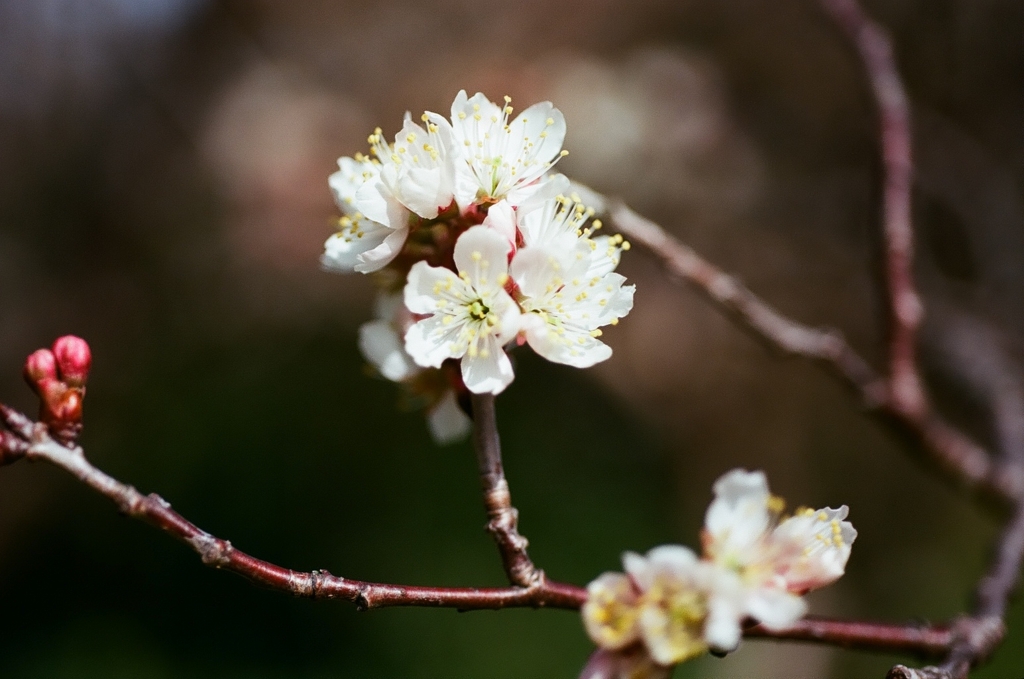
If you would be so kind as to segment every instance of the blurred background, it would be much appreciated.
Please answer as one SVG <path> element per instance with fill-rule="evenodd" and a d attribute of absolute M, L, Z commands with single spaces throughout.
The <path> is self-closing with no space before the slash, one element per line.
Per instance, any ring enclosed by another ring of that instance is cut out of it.
<path fill-rule="evenodd" d="M 397 411 L 394 386 L 368 376 L 356 346 L 356 328 L 372 314 L 370 281 L 319 272 L 316 262 L 336 212 L 325 182 L 338 156 L 361 151 L 374 125 L 393 135 L 405 110 L 445 112 L 458 89 L 512 96 L 518 108 L 550 98 L 568 117 L 566 174 L 630 201 L 797 320 L 838 327 L 877 365 L 882 347 L 876 249 L 879 174 L 873 108 L 853 51 L 812 0 L 469 1 L 3 0 L 0 4 L 0 399 L 25 410 L 35 406 L 19 375 L 24 356 L 67 332 L 86 337 L 95 351 L 83 443 L 94 463 L 142 490 L 159 492 L 192 521 L 257 556 L 299 569 L 323 568 L 353 578 L 421 584 L 502 585 L 499 561 L 484 524 L 470 445 L 434 446 L 419 415 Z M 812 597 L 812 612 L 895 621 L 944 619 L 964 609 L 995 532 L 992 519 L 911 461 L 904 441 L 860 411 L 856 399 L 816 366 L 775 356 L 692 292 L 668 281 L 649 257 L 634 249 L 621 268 L 638 286 L 633 314 L 607 335 L 615 358 L 588 372 L 549 364 L 520 351 L 515 384 L 498 400 L 507 471 L 534 559 L 553 577 L 582 584 L 619 564 L 620 553 L 668 542 L 695 544 L 714 478 L 734 467 L 761 468 L 791 505 L 848 505 L 860 534 L 845 579 Z M 476 612 L 393 610 L 358 613 L 348 604 L 294 600 L 202 566 L 192 553 L 151 528 L 119 517 L 109 503 L 48 467 L 22 464 L 0 470 L 0 676 L 18 678 L 574 678 L 591 648 L 576 614 L 556 611 Z M 929 311 L 924 347 L 930 378 L 946 412 L 986 443 L 999 440 L 981 406 L 990 395 L 978 375 L 1016 381 L 1024 316 L 1024 5 L 1014 0 L 871 0 L 865 8 L 892 31 L 914 108 L 919 276 Z M 880 678 L 898 658 L 797 645 L 750 641 L 728 659 L 705 658 L 678 669 L 676 678 Z M 1016 677 L 1024 666 L 1024 609 L 1010 613 L 1011 638 L 979 677 Z M 955 358 L 974 361 L 971 370 L 950 370 Z"/>

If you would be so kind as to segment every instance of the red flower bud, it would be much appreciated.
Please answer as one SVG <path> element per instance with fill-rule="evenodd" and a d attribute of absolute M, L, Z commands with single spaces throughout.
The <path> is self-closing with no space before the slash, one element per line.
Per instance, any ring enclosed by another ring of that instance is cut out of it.
<path fill-rule="evenodd" d="M 60 378 L 70 386 L 77 387 L 83 387 L 86 382 L 91 365 L 91 351 L 86 341 L 73 335 L 68 335 L 57 339 L 53 345 L 53 353 L 60 371 Z"/>
<path fill-rule="evenodd" d="M 49 379 L 53 380 L 57 379 L 57 366 L 54 354 L 49 349 L 39 349 L 27 357 L 24 369 L 24 377 L 31 387 L 38 393 L 40 389 L 40 383 L 44 380 Z"/>

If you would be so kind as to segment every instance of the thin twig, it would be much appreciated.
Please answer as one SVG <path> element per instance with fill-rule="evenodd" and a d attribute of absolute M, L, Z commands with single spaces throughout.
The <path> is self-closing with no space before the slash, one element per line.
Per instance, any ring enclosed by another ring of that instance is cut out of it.
<path fill-rule="evenodd" d="M 913 259 L 914 237 L 911 217 L 912 159 L 909 101 L 901 81 L 890 40 L 885 30 L 866 16 L 855 0 L 821 0 L 825 9 L 856 48 L 869 80 L 878 110 L 884 179 L 882 207 L 882 225 L 889 320 L 889 389 L 892 406 L 918 416 L 922 416 L 928 407 L 916 361 L 917 331 L 923 315 L 922 304 L 913 279 Z"/>
<path fill-rule="evenodd" d="M 534 565 L 527 552 L 528 540 L 518 533 L 518 511 L 511 503 L 510 489 L 504 474 L 496 416 L 494 395 L 488 394 L 472 394 L 472 407 L 474 424 L 473 437 L 476 450 L 485 508 L 489 518 L 487 529 L 492 535 L 498 547 L 509 582 L 522 587 L 532 587 L 545 582 L 544 573 Z"/>
<path fill-rule="evenodd" d="M 91 488 L 113 501 L 122 513 L 154 525 L 191 547 L 206 565 L 236 573 L 257 584 L 301 597 L 347 600 L 364 609 L 395 606 L 417 606 L 456 608 L 461 610 L 494 609 L 513 607 L 543 607 L 578 609 L 587 596 L 584 589 L 568 584 L 546 581 L 538 582 L 530 587 L 484 588 L 444 588 L 371 583 L 334 576 L 323 570 L 302 572 L 284 568 L 251 556 L 233 547 L 230 542 L 205 532 L 174 511 L 164 499 L 154 494 L 145 495 L 99 470 L 88 462 L 80 448 L 67 448 L 50 437 L 44 425 L 36 425 L 24 458 L 46 461 L 68 472 Z"/>

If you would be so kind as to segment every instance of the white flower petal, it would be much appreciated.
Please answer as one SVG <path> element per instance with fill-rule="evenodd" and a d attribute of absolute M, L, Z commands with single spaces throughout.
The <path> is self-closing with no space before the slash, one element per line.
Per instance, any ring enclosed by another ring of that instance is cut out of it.
<path fill-rule="evenodd" d="M 418 314 L 432 314 L 437 311 L 439 291 L 448 291 L 457 298 L 464 298 L 470 295 L 464 282 L 454 273 L 448 269 L 440 267 L 433 267 L 423 261 L 415 263 L 409 272 L 404 290 L 404 304 L 412 312 Z"/>
<path fill-rule="evenodd" d="M 514 375 L 510 360 L 497 340 L 492 335 L 482 342 L 475 356 L 468 353 L 462 358 L 462 377 L 467 389 L 474 393 L 480 394 L 484 393 L 499 394 L 512 382 Z"/>
<path fill-rule="evenodd" d="M 757 543 L 762 540 L 770 526 L 772 518 L 768 505 L 770 496 L 764 472 L 749 472 L 736 468 L 718 479 L 714 485 L 715 498 L 708 509 L 705 518 L 705 528 L 712 540 L 710 550 L 714 558 L 719 560 L 740 559 L 742 563 L 747 556 L 756 557 L 753 551 Z"/>
<path fill-rule="evenodd" d="M 404 349 L 404 343 L 389 321 L 377 320 L 365 323 L 359 328 L 359 346 L 365 358 L 373 364 L 382 376 L 392 381 L 399 382 L 409 378 L 420 370 Z"/>
<path fill-rule="evenodd" d="M 400 196 L 404 205 L 422 218 L 431 219 L 436 218 L 441 208 L 447 207 L 451 200 L 450 196 L 444 205 L 439 204 L 445 199 L 442 189 L 442 171 L 438 168 L 411 168 L 401 175 L 397 181 Z"/>
<path fill-rule="evenodd" d="M 449 358 L 460 358 L 465 349 L 458 349 L 457 338 L 458 328 L 451 325 L 445 326 L 442 316 L 434 316 L 430 318 L 419 321 L 409 328 L 405 336 L 405 349 L 417 364 L 423 367 L 440 368 L 443 361 Z"/>
<path fill-rule="evenodd" d="M 463 440 L 469 433 L 473 423 L 459 405 L 454 391 L 448 390 L 437 404 L 430 408 L 427 414 L 428 428 L 435 442 L 441 445 L 445 445 Z"/>
<path fill-rule="evenodd" d="M 349 157 L 343 157 L 338 159 L 339 170 L 329 176 L 328 182 L 338 206 L 344 213 L 349 214 L 354 210 L 354 203 L 356 191 L 369 181 L 375 181 L 379 171 L 379 167 L 367 161 L 358 161 Z"/>
<path fill-rule="evenodd" d="M 391 234 L 391 230 L 383 227 L 379 227 L 365 233 L 362 238 L 356 238 L 348 232 L 337 233 L 330 236 L 324 244 L 325 250 L 320 260 L 321 267 L 328 271 L 349 272 L 355 271 L 360 262 L 359 257 L 364 253 L 381 245 L 387 236 Z"/>
<path fill-rule="evenodd" d="M 481 225 L 470 228 L 458 238 L 454 251 L 454 260 L 460 274 L 466 274 L 471 285 L 481 292 L 487 289 L 499 288 L 505 283 L 499 279 L 508 272 L 508 256 L 512 247 L 509 241 L 500 234 L 485 226 Z"/>
<path fill-rule="evenodd" d="M 408 236 L 408 228 L 401 228 L 390 232 L 380 245 L 362 253 L 356 258 L 360 261 L 355 267 L 355 271 L 366 273 L 374 272 L 382 268 L 395 259 L 401 251 Z"/>
<path fill-rule="evenodd" d="M 543 187 L 537 181 L 552 165 L 559 156 L 565 128 L 563 115 L 548 102 L 534 105 L 511 121 L 508 117 L 511 106 L 498 106 L 479 93 L 470 98 L 463 91 L 456 97 L 451 110 L 453 145 L 463 159 L 456 167 L 456 199 L 463 207 L 469 201 L 481 200 L 495 201 L 507 198 L 514 207 Z"/>
<path fill-rule="evenodd" d="M 523 185 L 518 185 L 508 193 L 508 202 L 525 212 L 535 209 L 537 205 L 561 195 L 569 193 L 571 184 L 566 176 L 559 173 L 552 173 L 541 177 L 531 183 Z"/>
<path fill-rule="evenodd" d="M 757 589 L 748 594 L 745 607 L 746 613 L 760 622 L 768 629 L 777 630 L 787 628 L 804 616 L 807 610 L 807 605 L 801 597 L 779 589 L 767 587 Z"/>
<path fill-rule="evenodd" d="M 709 603 L 708 616 L 705 623 L 704 632 L 704 639 L 712 649 L 721 652 L 731 652 L 738 647 L 741 636 L 741 622 L 743 615 L 742 611 L 731 598 L 713 597 Z"/>
<path fill-rule="evenodd" d="M 379 178 L 373 178 L 361 185 L 356 191 L 353 197 L 353 209 L 370 220 L 391 228 L 399 228 L 407 225 L 408 219 L 408 210 L 403 207 Z M 384 168 L 381 173 L 387 172 L 394 173 L 390 168 Z"/>
<path fill-rule="evenodd" d="M 560 287 L 564 282 L 558 282 L 559 278 L 565 275 L 561 258 L 556 251 L 551 248 L 535 247 L 526 247 L 517 251 L 509 267 L 509 273 L 519 288 L 521 293 L 528 297 L 539 298 L 551 292 L 551 286 Z"/>
<path fill-rule="evenodd" d="M 506 238 L 510 243 L 515 244 L 517 227 L 515 214 L 508 202 L 503 200 L 495 204 L 490 207 L 484 220 L 483 225 L 489 227 Z"/>

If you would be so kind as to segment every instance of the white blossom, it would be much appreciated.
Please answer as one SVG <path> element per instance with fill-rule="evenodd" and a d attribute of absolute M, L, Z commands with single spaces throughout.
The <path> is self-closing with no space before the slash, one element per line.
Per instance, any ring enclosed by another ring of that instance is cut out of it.
<path fill-rule="evenodd" d="M 562 252 L 552 247 L 527 247 L 517 252 L 511 264 L 510 273 L 521 294 L 520 304 L 524 312 L 522 328 L 527 341 L 536 352 L 549 360 L 581 368 L 589 367 L 610 357 L 613 350 L 600 340 L 602 326 L 616 323 L 632 309 L 635 287 L 624 285 L 625 277 L 613 272 L 592 276 L 592 258 L 606 253 L 596 253 L 596 243 L 580 241 L 574 251 Z"/>
<path fill-rule="evenodd" d="M 509 122 L 509 117 L 513 110 L 508 96 L 500 107 L 478 92 L 471 99 L 463 89 L 456 97 L 451 108 L 451 124 L 455 147 L 462 160 L 456 164 L 456 199 L 463 208 L 473 203 L 492 203 L 504 199 L 516 207 L 540 191 L 550 195 L 565 190 L 566 180 L 543 176 L 565 152 L 561 148 L 566 129 L 563 114 L 549 102 L 534 104 Z"/>
<path fill-rule="evenodd" d="M 431 122 L 431 114 L 425 112 L 421 118 L 426 124 L 426 129 L 415 123 L 407 112 L 402 128 L 391 145 L 385 142 L 379 128 L 369 137 L 372 152 L 381 166 L 378 182 L 366 189 L 367 201 L 364 211 L 370 218 L 388 218 L 383 212 L 375 214 L 366 210 L 382 207 L 373 194 L 378 192 L 387 199 L 392 199 L 423 219 L 433 219 L 450 206 L 454 198 L 455 164 L 451 149 L 452 141 L 450 128 Z M 364 207 L 356 198 L 360 209 Z M 394 228 L 398 225 L 388 224 Z"/>
<path fill-rule="evenodd" d="M 454 259 L 459 275 L 446 268 L 429 266 L 426 262 L 417 262 L 410 271 L 404 293 L 406 307 L 415 314 L 426 316 L 411 327 L 405 337 L 406 349 L 419 366 L 439 367 L 446 358 L 461 359 L 462 378 L 467 388 L 474 393 L 499 393 L 514 379 L 511 363 L 504 350 L 504 344 L 515 337 L 519 330 L 520 310 L 504 288 L 508 278 L 508 256 L 512 248 L 506 238 L 488 227 L 476 226 L 461 235 L 455 246 Z"/>
<path fill-rule="evenodd" d="M 320 264 L 327 270 L 368 273 L 384 267 L 398 255 L 408 235 L 408 210 L 395 201 L 391 200 L 376 188 L 379 181 L 380 165 L 359 153 L 356 158 L 343 157 L 338 160 L 339 170 L 330 176 L 328 181 L 337 204 L 344 214 L 339 221 L 339 231 L 327 239 Z"/>
<path fill-rule="evenodd" d="M 741 638 L 743 620 L 754 619 L 771 630 L 789 627 L 807 611 L 801 594 L 832 582 L 843 574 L 856 532 L 846 519 L 847 509 L 798 510 L 796 515 L 779 522 L 783 506 L 781 499 L 771 495 L 763 473 L 734 470 L 721 477 L 714 485 L 715 498 L 706 512 L 702 559 L 685 547 L 671 545 L 654 548 L 645 557 L 628 552 L 623 558 L 625 573 L 605 573 L 590 584 L 582 613 L 585 627 L 593 641 L 608 654 L 600 667 L 615 668 L 642 651 L 658 666 L 670 666 L 711 649 L 726 652 L 735 649 Z"/>
<path fill-rule="evenodd" d="M 588 635 L 600 648 L 622 654 L 616 663 L 610 663 L 615 657 L 609 656 L 609 666 L 619 668 L 629 659 L 628 667 L 666 668 L 704 653 L 708 649 L 704 637 L 711 572 L 710 567 L 687 548 L 679 546 L 664 546 L 653 549 L 644 556 L 629 552 L 622 557 L 626 573 L 605 573 L 588 585 L 588 598 L 581 611 Z M 637 662 L 640 657 L 650 658 L 647 662 Z M 644 651 L 638 654 L 638 644 Z"/>
<path fill-rule="evenodd" d="M 339 170 L 329 177 L 329 183 L 338 205 L 344 213 L 339 222 L 339 231 L 327 240 L 321 262 L 325 269 L 369 273 L 385 267 L 400 253 L 410 231 L 410 223 L 416 218 L 433 219 L 450 206 L 454 198 L 455 166 L 451 151 L 451 128 L 446 124 L 442 126 L 427 121 L 428 115 L 424 114 L 426 129 L 415 123 L 407 112 L 403 126 L 392 145 L 386 142 L 379 127 L 368 137 L 373 158 L 358 153 L 355 158 L 339 158 Z"/>
<path fill-rule="evenodd" d="M 785 502 L 770 493 L 764 473 L 736 469 L 722 476 L 714 485 L 715 497 L 705 516 L 704 547 L 707 558 L 724 571 L 715 588 L 715 637 L 708 642 L 720 650 L 732 650 L 739 641 L 741 621 L 748 615 L 772 630 L 787 627 L 805 614 L 807 605 L 799 595 L 834 582 L 844 571 L 857 531 L 845 519 L 849 509 L 798 510 L 797 515 L 779 522 Z"/>

